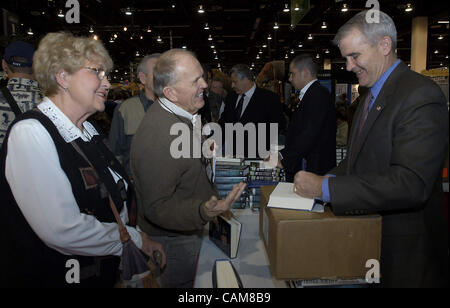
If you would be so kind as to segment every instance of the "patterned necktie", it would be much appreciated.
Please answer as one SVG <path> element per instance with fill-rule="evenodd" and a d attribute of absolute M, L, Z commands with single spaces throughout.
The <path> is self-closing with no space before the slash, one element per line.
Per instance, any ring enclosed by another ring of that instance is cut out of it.
<path fill-rule="evenodd" d="M 238 103 L 236 110 L 236 114 L 237 120 L 239 120 L 241 116 L 243 105 L 245 94 L 242 94 L 242 95 Z"/>
<path fill-rule="evenodd" d="M 367 95 L 364 99 L 364 103 L 362 112 L 360 117 L 359 124 L 358 128 L 356 132 L 356 137 L 354 138 L 352 143 L 350 147 L 350 153 L 349 167 L 351 162 L 353 162 L 354 154 L 354 149 L 359 137 L 365 122 L 368 116 L 368 115 L 370 104 L 373 98 L 373 96 L 370 89 L 369 90 Z"/>
<path fill-rule="evenodd" d="M 370 90 L 369 89 L 367 96 L 366 96 L 364 101 L 363 110 L 360 118 L 359 125 L 355 141 L 357 140 L 360 134 L 368 115 L 370 104 L 373 98 L 373 96 Z"/>

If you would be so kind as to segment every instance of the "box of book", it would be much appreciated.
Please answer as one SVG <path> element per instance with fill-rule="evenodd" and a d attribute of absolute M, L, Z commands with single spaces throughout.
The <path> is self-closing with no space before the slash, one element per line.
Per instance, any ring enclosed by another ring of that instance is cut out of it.
<path fill-rule="evenodd" d="M 370 259 L 380 260 L 381 246 L 381 216 L 377 215 L 357 216 L 335 216 L 327 206 L 323 213 L 319 213 L 272 207 L 267 207 L 271 194 L 276 186 L 261 187 L 260 234 L 267 251 L 272 275 L 278 279 L 294 279 L 298 280 L 325 279 L 344 279 L 365 278 L 367 272 L 366 263 Z"/>

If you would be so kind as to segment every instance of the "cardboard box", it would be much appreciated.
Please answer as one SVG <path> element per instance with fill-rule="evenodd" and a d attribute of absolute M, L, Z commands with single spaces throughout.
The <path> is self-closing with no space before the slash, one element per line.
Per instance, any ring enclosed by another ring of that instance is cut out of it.
<path fill-rule="evenodd" d="M 278 279 L 342 279 L 365 278 L 367 271 L 372 267 L 366 268 L 366 262 L 370 259 L 380 260 L 381 246 L 381 216 L 377 215 L 365 216 L 335 216 L 327 206 L 324 213 L 314 213 L 302 211 L 278 209 L 266 207 L 271 193 L 276 186 L 266 186 L 261 188 L 260 235 L 265 245 L 269 259 L 271 273 Z"/>

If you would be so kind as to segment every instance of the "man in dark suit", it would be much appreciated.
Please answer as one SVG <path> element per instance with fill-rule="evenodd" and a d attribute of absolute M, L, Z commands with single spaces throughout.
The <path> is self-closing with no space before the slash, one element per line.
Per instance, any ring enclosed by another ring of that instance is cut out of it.
<path fill-rule="evenodd" d="M 347 70 L 352 71 L 357 75 L 360 85 L 370 88 L 357 109 L 351 131 L 348 157 L 325 177 L 302 171 L 295 176 L 295 189 L 301 196 L 318 197 L 331 202 L 332 211 L 337 215 L 360 215 L 378 213 L 382 216 L 381 284 L 385 287 L 448 287 L 448 232 L 443 203 L 442 180 L 442 165 L 448 140 L 448 112 L 444 95 L 439 87 L 431 80 L 410 70 L 396 55 L 396 27 L 389 16 L 380 11 L 379 23 L 368 23 L 366 19 L 367 11 L 363 11 L 342 26 L 334 40 L 347 62 Z"/>
<path fill-rule="evenodd" d="M 276 140 L 270 138 L 270 124 L 275 123 L 278 127 L 278 133 L 282 133 L 285 126 L 285 120 L 282 111 L 282 106 L 280 102 L 280 98 L 273 92 L 256 87 L 254 76 L 248 65 L 239 64 L 232 67 L 231 74 L 232 87 L 234 91 L 227 96 L 225 104 L 225 109 L 219 121 L 226 138 L 226 124 L 241 124 L 245 127 L 249 127 L 254 124 L 256 128 L 256 136 L 245 133 L 243 145 L 233 132 L 233 138 L 234 144 L 232 154 L 237 157 L 254 158 L 266 157 L 270 149 L 270 144 L 277 143 Z M 265 134 L 265 143 L 265 149 L 260 152 L 258 146 L 264 147 L 258 143 L 258 136 Z M 229 137 L 225 142 L 226 153 L 230 152 L 231 141 Z M 258 124 L 265 124 L 265 131 L 258 129 Z"/>
<path fill-rule="evenodd" d="M 310 55 L 304 54 L 296 57 L 290 64 L 289 80 L 296 90 L 300 90 L 300 103 L 298 108 L 294 112 L 288 130 L 285 148 L 280 153 L 278 166 L 285 168 L 287 181 L 292 182 L 296 173 L 301 170 L 304 170 L 318 174 L 323 175 L 336 166 L 336 112 L 332 98 L 328 90 L 321 86 L 317 78 L 318 67 Z"/>

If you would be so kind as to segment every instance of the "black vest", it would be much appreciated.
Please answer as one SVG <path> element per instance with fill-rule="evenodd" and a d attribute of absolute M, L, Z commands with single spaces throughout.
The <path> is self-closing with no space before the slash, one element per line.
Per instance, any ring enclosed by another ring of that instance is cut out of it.
<path fill-rule="evenodd" d="M 44 244 L 31 228 L 17 205 L 5 176 L 5 166 L 9 133 L 15 123 L 25 119 L 37 119 L 47 130 L 55 143 L 61 166 L 70 181 L 73 193 L 81 213 L 95 216 L 100 222 L 111 223 L 116 222 L 109 204 L 108 190 L 119 212 L 123 209 L 122 196 L 116 183 L 107 168 L 109 167 L 123 177 L 128 182 L 127 203 L 130 220 L 130 225 L 135 226 L 136 209 L 133 187 L 124 169 L 107 147 L 100 136 L 94 136 L 90 142 L 85 142 L 80 138 L 74 140 L 94 167 L 95 172 L 90 165 L 75 149 L 70 143 L 66 143 L 55 126 L 45 115 L 38 111 L 30 111 L 17 118 L 10 127 L 0 152 L 0 217 L 2 252 L 0 256 L 0 262 L 2 269 L 0 276 L 0 287 L 64 287 L 93 286 L 104 287 L 113 286 L 116 278 L 117 267 L 120 260 L 116 257 L 102 258 L 67 255 L 62 254 Z M 100 272 L 94 279 L 81 280 L 81 284 L 75 285 L 67 284 L 65 277 L 70 268 L 66 268 L 66 262 L 70 259 L 77 259 L 80 264 L 82 277 L 87 273 L 82 270 L 96 264 Z M 53 183 L 41 183 L 46 186 Z"/>

